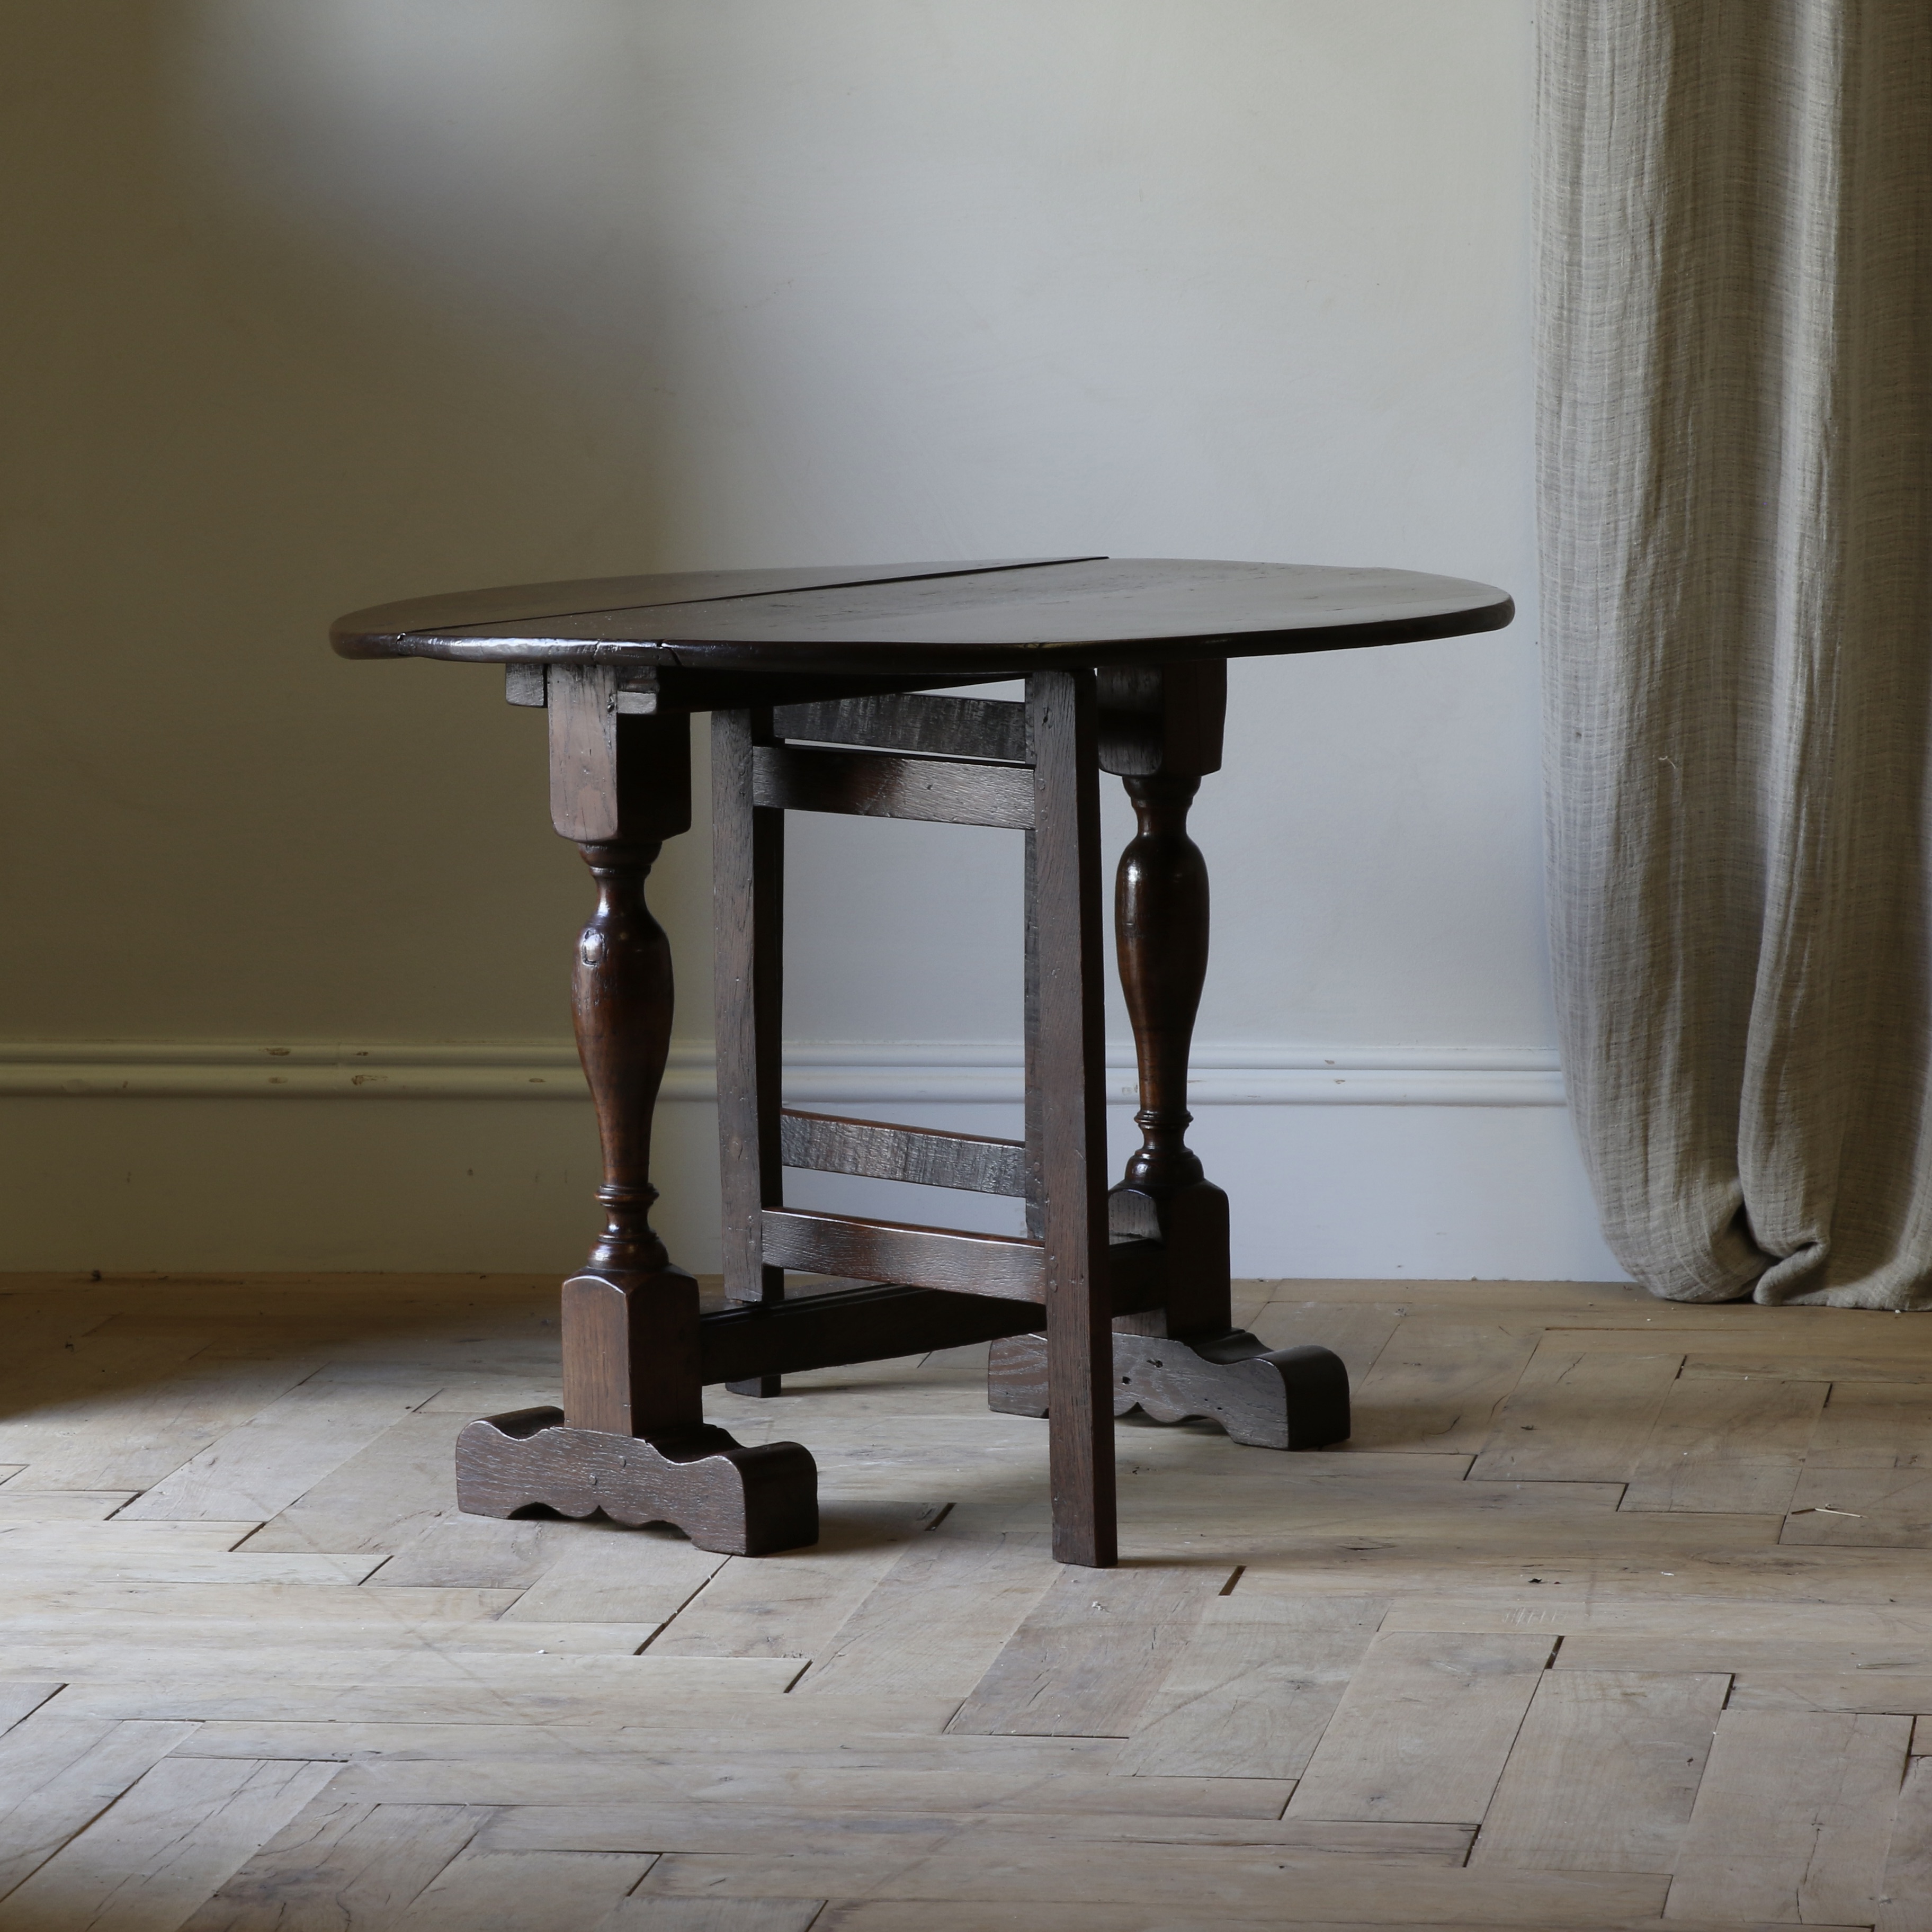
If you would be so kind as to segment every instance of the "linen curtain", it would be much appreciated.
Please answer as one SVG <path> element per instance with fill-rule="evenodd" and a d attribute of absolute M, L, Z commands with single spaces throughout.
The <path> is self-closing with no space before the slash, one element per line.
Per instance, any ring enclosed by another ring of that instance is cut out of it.
<path fill-rule="evenodd" d="M 1661 1297 L 1904 1308 L 1932 1307 L 1932 0 L 1548 0 L 1540 10 L 1537 183 L 1540 256 L 1538 448 L 1551 926 L 1565 1076 L 1608 1240 L 1630 1274 Z"/>

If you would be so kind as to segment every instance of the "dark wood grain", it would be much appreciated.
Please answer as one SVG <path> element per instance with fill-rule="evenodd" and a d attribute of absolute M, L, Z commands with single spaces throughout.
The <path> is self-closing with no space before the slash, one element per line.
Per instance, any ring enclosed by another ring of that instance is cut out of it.
<path fill-rule="evenodd" d="M 740 710 L 713 713 L 712 725 L 713 829 L 713 933 L 724 1292 L 731 1299 L 762 1302 L 782 1298 L 784 1275 L 764 1254 L 762 1213 L 783 1199 L 780 1115 L 784 826 L 782 812 L 754 803 L 754 760 L 771 728 L 768 711 Z"/>
<path fill-rule="evenodd" d="M 837 1173 L 1010 1196 L 1023 1196 L 1028 1189 L 1024 1142 L 951 1133 L 787 1109 L 781 1116 L 780 1132 L 784 1166 L 802 1170 Z"/>
<path fill-rule="evenodd" d="M 1457 635 L 1504 627 L 1514 614 L 1510 598 L 1492 586 L 1404 572 L 1178 560 L 1067 561 L 940 577 L 928 575 L 485 623 L 398 626 L 387 611 L 359 612 L 335 628 L 336 647 L 345 655 L 668 664 L 679 669 L 892 676 L 930 673 L 934 682 L 975 676 L 1020 675 L 1049 663 L 1070 668 L 1306 652 Z"/>
<path fill-rule="evenodd" d="M 794 674 L 749 669 L 683 669 L 661 658 L 647 662 L 628 660 L 620 670 L 616 703 L 619 710 L 646 713 L 830 705 L 861 697 L 920 693 L 937 681 L 930 675 L 865 675 L 807 670 Z M 1003 674 L 944 680 L 948 684 L 967 686 L 1008 681 Z M 524 669 L 543 669 L 542 659 L 514 660 Z"/>
<path fill-rule="evenodd" d="M 699 1355 L 699 1294 L 694 1279 L 668 1264 L 655 1270 L 584 1273 L 566 1281 L 561 1294 L 562 1387 L 564 1410 L 574 1426 L 638 1436 L 703 1422 L 701 1396 L 695 1393 Z"/>
<path fill-rule="evenodd" d="M 1149 1335 L 1219 1334 L 1231 1328 L 1228 1210 L 1226 1195 L 1204 1179 L 1200 1160 L 1186 1144 L 1186 1082 L 1191 1040 L 1209 958 L 1210 893 L 1205 860 L 1186 830 L 1190 807 L 1202 777 L 1221 766 L 1226 684 L 1225 662 L 1105 669 L 1098 674 L 1101 765 L 1121 776 L 1136 816 L 1137 832 L 1123 852 L 1116 872 L 1115 934 L 1119 974 L 1136 1043 L 1142 1140 L 1109 1203 L 1112 1228 L 1161 1239 L 1169 1252 L 1168 1300 L 1163 1308 L 1116 1326 Z"/>
<path fill-rule="evenodd" d="M 645 902 L 645 881 L 661 848 L 656 843 L 613 842 L 580 848 L 599 890 L 596 910 L 579 936 L 573 968 L 573 1015 L 579 1052 L 597 1113 L 604 1170 L 597 1197 L 606 1208 L 606 1228 L 590 1256 L 592 1267 L 602 1270 L 656 1271 L 667 1266 L 668 1257 L 647 1217 L 657 1194 L 649 1178 L 652 1113 L 668 1052 L 674 994 L 669 942 Z"/>
<path fill-rule="evenodd" d="M 601 1508 L 621 1522 L 671 1521 L 706 1547 L 743 1552 L 788 1547 L 816 1539 L 815 1468 L 796 1444 L 749 1451 L 703 1424 L 698 1288 L 692 1277 L 672 1266 L 648 1216 L 657 1193 L 649 1178 L 651 1131 L 674 1011 L 670 946 L 646 902 L 645 884 L 663 842 L 690 824 L 688 718 L 621 716 L 614 708 L 615 674 L 610 667 L 561 665 L 546 674 L 553 814 L 560 830 L 575 839 L 598 886 L 597 908 L 577 940 L 572 1005 L 579 1051 L 596 1110 L 603 1160 L 604 1227 L 584 1271 L 563 1285 L 561 1327 L 563 1408 L 476 1422 L 463 1433 L 457 1457 L 460 1506 L 472 1513 L 506 1514 L 538 1504 L 580 1516 Z"/>
<path fill-rule="evenodd" d="M 618 835 L 616 671 L 614 666 L 561 664 L 548 668 L 546 704 L 548 736 L 550 814 L 554 827 L 560 836 L 577 842 L 614 840 Z"/>
<path fill-rule="evenodd" d="M 1229 1209 L 1226 1192 L 1210 1182 L 1204 1181 L 1151 1196 L 1123 1183 L 1109 1196 L 1109 1222 L 1117 1244 L 1124 1232 L 1157 1239 L 1167 1256 L 1167 1294 L 1161 1310 L 1115 1324 L 1122 1330 L 1151 1335 L 1217 1335 L 1232 1327 Z"/>
<path fill-rule="evenodd" d="M 808 748 L 758 745 L 754 751 L 754 798 L 763 807 L 1025 830 L 1032 824 L 1034 806 L 1032 776 L 1028 767 L 866 751 Z"/>
<path fill-rule="evenodd" d="M 626 716 L 614 710 L 616 671 L 612 667 L 566 664 L 547 668 L 550 792 L 553 826 L 560 836 L 578 842 L 661 841 L 689 830 L 689 718 L 680 716 Z"/>
<path fill-rule="evenodd" d="M 762 1306 L 728 1304 L 703 1311 L 699 1324 L 703 1379 L 706 1383 L 774 1381 L 786 1373 L 900 1357 L 1026 1334 L 1044 1325 L 1041 1302 L 896 1283 L 810 1286 L 784 1301 Z M 1112 1270 L 1113 1306 L 1123 1313 L 1160 1304 L 1164 1292 L 1164 1254 L 1159 1244 L 1148 1241 L 1113 1249 L 1120 1264 Z M 1038 1406 L 1013 1412 L 1046 1414 L 1043 1392 Z M 1043 1342 L 1039 1357 L 1040 1388 L 1045 1390 Z"/>
<path fill-rule="evenodd" d="M 1054 1556 L 1061 1562 L 1105 1568 L 1116 1562 L 1115 1492 L 1110 1389 L 1112 1304 L 1108 1276 L 1102 982 L 1105 956 L 1101 916 L 1095 689 L 1090 672 L 1036 671 L 1027 682 L 1035 765 L 1034 906 L 1037 970 L 1038 1036 L 1032 1043 L 1038 1111 L 1038 1156 L 1047 1312 L 1046 1346 L 1054 1407 L 1048 1425 Z"/>
<path fill-rule="evenodd" d="M 703 1425 L 641 1437 L 571 1426 L 555 1408 L 514 1412 L 471 1422 L 459 1436 L 457 1450 L 458 1506 L 464 1514 L 506 1518 L 539 1507 L 579 1520 L 600 1513 L 628 1526 L 667 1522 L 684 1531 L 699 1548 L 732 1555 L 758 1556 L 814 1544 L 818 1538 L 815 1464 L 807 1450 L 794 1443 L 740 1446 L 724 1431 Z"/>
<path fill-rule="evenodd" d="M 608 737 L 608 782 L 597 791 L 611 836 L 579 846 L 598 889 L 596 909 L 578 936 L 573 965 L 572 1011 L 579 1053 L 596 1111 L 604 1171 L 598 1194 L 605 1222 L 584 1273 L 564 1286 L 562 1326 L 564 1405 L 574 1426 L 636 1434 L 701 1422 L 701 1406 L 690 1392 L 697 1360 L 697 1294 L 692 1278 L 674 1268 L 648 1217 L 658 1193 L 650 1178 L 652 1117 L 668 1055 L 674 1006 L 670 945 L 646 902 L 646 883 L 663 840 L 689 824 L 688 721 L 626 720 Z M 559 757 L 574 761 L 578 746 L 566 734 L 561 754 L 553 730 L 553 799 Z M 574 686 L 578 667 L 565 667 L 556 681 Z"/>
<path fill-rule="evenodd" d="M 1185 1143 L 1191 1116 L 1185 1102 L 1192 1034 L 1208 962 L 1209 889 L 1204 859 L 1186 831 L 1189 808 L 1200 780 L 1195 776 L 1164 776 L 1126 779 L 1138 830 L 1120 858 L 1116 880 L 1115 920 L 1120 974 L 1136 1046 L 1141 1103 L 1136 1118 L 1143 1144 L 1127 1162 L 1126 1184 L 1156 1194 L 1202 1179 L 1202 1163 Z"/>
<path fill-rule="evenodd" d="M 1021 1334 L 1044 1319 L 1039 1306 L 1007 1299 L 896 1284 L 868 1284 L 760 1307 L 741 1304 L 707 1312 L 701 1318 L 702 1375 L 706 1383 L 730 1382 L 924 1353 Z"/>
<path fill-rule="evenodd" d="M 382 646 L 406 634 L 639 608 L 658 608 L 920 577 L 949 577 L 1029 567 L 1068 560 L 1018 559 L 674 573 L 546 582 L 434 594 L 358 610 L 337 620 L 331 632 L 335 650 L 347 656 L 409 656 Z"/>
<path fill-rule="evenodd" d="M 1119 972 L 1136 1042 L 1140 1104 L 1135 1118 L 1142 1137 L 1109 1204 L 1114 1230 L 1158 1235 L 1170 1251 L 1169 1298 L 1163 1310 L 1123 1324 L 1149 1334 L 1184 1334 L 1224 1331 L 1231 1324 L 1228 1216 L 1226 1196 L 1204 1178 L 1201 1162 L 1185 1139 L 1192 1117 L 1185 1102 L 1191 1039 L 1208 960 L 1209 890 L 1204 860 L 1186 832 L 1188 808 L 1199 779 L 1191 774 L 1162 774 L 1124 781 L 1136 812 L 1138 832 L 1122 854 L 1116 879 L 1115 923 Z"/>
<path fill-rule="evenodd" d="M 1227 696 L 1226 659 L 1209 659 L 1180 663 L 1147 663 L 1105 668 L 1098 676 L 1099 756 L 1102 770 L 1127 778 L 1177 773 L 1198 778 L 1220 769 Z"/>
<path fill-rule="evenodd" d="M 1043 1097 L 1040 1054 L 1040 988 L 1037 837 L 1030 830 L 1024 836 L 1022 874 L 1022 914 L 1023 1127 L 1027 1188 L 1024 1210 L 1026 1232 L 1034 1238 L 1042 1238 L 1045 1225 L 1040 1160 Z"/>
<path fill-rule="evenodd" d="M 1216 1422 L 1238 1443 L 1279 1450 L 1315 1450 L 1346 1439 L 1352 1427 L 1346 1367 L 1330 1350 L 1307 1345 L 1272 1351 L 1246 1331 L 1232 1330 L 1219 1336 L 1189 1341 L 1124 1332 L 1113 1336 L 1112 1389 L 1113 1414 L 1123 1416 L 1138 1407 L 1154 1420 L 1169 1424 L 1194 1418 Z M 1000 1412 L 1047 1418 L 1051 1412 L 1046 1343 L 1042 1336 L 1017 1333 L 994 1344 L 988 1365 L 988 1406 Z"/>
<path fill-rule="evenodd" d="M 578 944 L 576 1020 L 604 1148 L 604 1233 L 564 1294 L 565 1412 L 476 1425 L 465 1466 L 493 1508 L 599 1491 L 682 1522 L 672 1490 L 734 1483 L 735 1547 L 772 1547 L 771 1522 L 795 1537 L 810 1505 L 810 1458 L 778 1452 L 766 1528 L 754 1527 L 739 1447 L 695 1420 L 706 1378 L 769 1394 L 786 1371 L 983 1337 L 1004 1351 L 993 1394 L 1048 1414 L 1056 1556 L 1099 1568 L 1115 1558 L 1112 1412 L 1127 1396 L 1155 1415 L 1213 1414 L 1245 1442 L 1299 1442 L 1345 1418 L 1346 1384 L 1323 1351 L 1269 1352 L 1227 1324 L 1227 1205 L 1185 1143 L 1186 1056 L 1207 960 L 1207 880 L 1186 822 L 1199 778 L 1219 766 L 1228 658 L 1415 640 L 1501 628 L 1512 607 L 1492 586 L 1402 572 L 1240 563 L 1066 559 L 1013 563 L 711 574 L 516 587 L 354 613 L 335 628 L 343 654 L 501 661 L 511 702 L 547 710 L 554 820 L 592 864 L 600 904 Z M 1026 1128 L 1018 1143 L 781 1111 L 778 1058 L 784 809 L 814 809 L 1008 826 L 1025 834 Z M 717 984 L 727 1307 L 708 1318 L 650 1226 L 649 1139 L 673 1009 L 668 948 L 644 899 L 659 844 L 689 824 L 688 712 L 715 712 Z M 1116 896 L 1124 980 L 1140 1058 L 1142 1144 L 1111 1199 L 1106 1189 L 1097 774 L 1121 775 L 1138 815 Z M 790 1209 L 781 1204 L 786 1161 L 826 1171 L 1005 1193 L 1024 1201 L 1028 1234 L 1014 1239 Z M 786 1268 L 880 1284 L 795 1305 L 784 1299 Z M 1024 676 L 1026 706 L 932 694 L 930 686 Z"/>
<path fill-rule="evenodd" d="M 1208 962 L 1210 893 L 1205 860 L 1187 832 L 1189 812 L 1202 777 L 1220 766 L 1226 665 L 1148 666 L 1099 674 L 1104 767 L 1122 774 L 1138 829 L 1119 860 L 1115 883 L 1115 934 L 1120 976 L 1137 1050 L 1142 1145 L 1127 1163 L 1126 1184 L 1156 1196 L 1201 1181 L 1202 1166 L 1184 1141 L 1191 1118 L 1185 1102 L 1189 1051 Z"/>
<path fill-rule="evenodd" d="M 1108 1293 L 1107 1310 L 1116 1318 L 1162 1306 L 1166 1299 L 1168 1255 L 1162 1243 L 1148 1240 L 1122 1240 L 1116 1238 L 1108 1247 L 1106 1271 Z"/>
<path fill-rule="evenodd" d="M 982 759 L 1024 764 L 1031 763 L 1023 702 L 897 694 L 779 706 L 774 712 L 774 730 L 781 738 L 913 752 L 945 758 Z"/>
<path fill-rule="evenodd" d="M 1031 1240 L 786 1209 L 772 1209 L 763 1214 L 764 1251 L 768 1261 L 796 1270 L 1037 1302 L 1043 1294 L 1044 1263 L 1040 1245 Z"/>

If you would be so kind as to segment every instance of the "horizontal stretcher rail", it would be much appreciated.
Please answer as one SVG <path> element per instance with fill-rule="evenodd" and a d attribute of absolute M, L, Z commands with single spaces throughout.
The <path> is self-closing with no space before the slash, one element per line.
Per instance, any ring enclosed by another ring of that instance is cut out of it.
<path fill-rule="evenodd" d="M 1044 1300 L 1046 1273 L 1043 1246 L 1036 1240 L 958 1232 L 932 1228 L 786 1209 L 762 1210 L 763 1256 L 766 1264 L 789 1269 L 1039 1303 Z"/>
<path fill-rule="evenodd" d="M 885 694 L 777 706 L 773 713 L 773 729 L 780 737 L 962 759 L 991 760 L 1030 764 L 1025 705 L 1010 701 L 922 694 Z"/>
<path fill-rule="evenodd" d="M 706 1384 L 741 1381 L 867 1360 L 884 1360 L 1018 1335 L 1043 1326 L 1044 1310 L 1030 1303 L 896 1284 L 866 1284 L 770 1304 L 746 1304 L 704 1313 L 700 1322 L 701 1378 Z"/>
<path fill-rule="evenodd" d="M 762 1210 L 763 1258 L 767 1264 L 783 1268 L 1039 1304 L 1046 1300 L 1046 1275 L 1043 1244 L 1024 1238 L 976 1234 L 791 1209 Z M 1157 1241 L 1137 1239 L 1113 1243 L 1105 1252 L 1114 1315 L 1132 1313 L 1161 1305 L 1165 1292 L 1166 1251 Z"/>
<path fill-rule="evenodd" d="M 782 1160 L 786 1168 L 842 1174 L 1022 1198 L 1028 1192 L 1024 1142 L 1002 1138 L 962 1135 L 788 1109 L 781 1115 Z"/>
<path fill-rule="evenodd" d="M 758 746 L 753 750 L 753 802 L 761 807 L 978 825 L 1008 830 L 1030 830 L 1034 824 L 1034 772 L 1024 766 L 960 761 L 874 752 L 802 748 L 787 746 Z"/>

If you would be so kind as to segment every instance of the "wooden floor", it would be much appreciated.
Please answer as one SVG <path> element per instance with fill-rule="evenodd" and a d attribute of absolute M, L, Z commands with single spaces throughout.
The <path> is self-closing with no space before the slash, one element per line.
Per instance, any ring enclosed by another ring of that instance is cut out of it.
<path fill-rule="evenodd" d="M 451 1442 L 468 1418 L 555 1397 L 554 1282 L 370 1276 L 85 1282 L 14 1277 L 0 1306 L 0 1929 L 625 1932 L 1198 1932 L 1229 1926 L 1932 1928 L 1932 1319 L 1840 1311 L 1672 1306 L 1623 1288 L 1516 1284 L 1250 1284 L 1244 1313 L 1268 1342 L 1323 1341 L 1349 1360 L 1360 1426 L 1348 1448 L 1303 1456 L 1238 1448 L 1205 1427 L 1120 1424 L 1123 1567 L 1060 1570 L 1046 1551 L 1045 1425 L 986 1412 L 976 1352 L 814 1375 L 769 1403 L 716 1394 L 713 1414 L 745 1439 L 799 1438 L 819 1460 L 827 1534 L 815 1550 L 755 1561 L 710 1557 L 671 1533 L 454 1514 Z"/>

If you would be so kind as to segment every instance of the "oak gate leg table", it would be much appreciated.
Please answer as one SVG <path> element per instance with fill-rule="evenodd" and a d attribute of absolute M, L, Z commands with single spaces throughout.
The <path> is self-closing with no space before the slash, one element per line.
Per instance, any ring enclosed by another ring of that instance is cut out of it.
<path fill-rule="evenodd" d="M 534 1508 L 677 1526 L 707 1550 L 762 1555 L 817 1540 L 816 1466 L 798 1444 L 743 1446 L 703 1418 L 705 1384 L 770 1395 L 784 1373 L 990 1340 L 992 1406 L 1048 1418 L 1055 1556 L 1093 1567 L 1115 1561 L 1112 1418 L 1138 1405 L 1155 1419 L 1214 1418 L 1240 1442 L 1281 1448 L 1317 1448 L 1348 1435 L 1348 1384 L 1338 1359 L 1317 1347 L 1271 1351 L 1231 1324 L 1227 1203 L 1185 1142 L 1186 1058 L 1207 959 L 1208 878 L 1186 820 L 1201 778 L 1219 768 L 1228 658 L 1406 642 L 1500 628 L 1514 607 L 1492 586 L 1414 573 L 1230 562 L 1073 559 L 669 575 L 524 586 L 429 598 L 351 614 L 332 632 L 344 656 L 501 662 L 510 701 L 547 710 L 553 824 L 581 850 L 599 896 L 575 950 L 574 1024 L 603 1144 L 604 1231 L 562 1293 L 562 1405 L 472 1421 L 457 1449 L 459 1507 L 499 1516 Z M 1027 840 L 1026 1123 L 1020 1141 L 940 1133 L 783 1109 L 778 1084 L 783 814 L 794 809 L 1005 826 Z M 713 713 L 717 1025 L 726 1305 L 708 1311 L 650 1226 L 649 1140 L 673 1018 L 669 946 L 645 904 L 645 880 L 664 840 L 688 830 L 690 717 Z M 1116 878 L 1118 950 L 1137 1051 L 1142 1142 L 1118 1186 L 1106 1184 L 1098 773 L 1123 778 L 1138 820 Z M 1018 1196 L 1026 1204 L 1026 1235 L 994 1237 L 788 1208 L 785 1168 L 861 1174 Z M 1024 704 L 933 692 L 1022 677 Z M 857 1283 L 786 1297 L 788 1269 Z"/>

